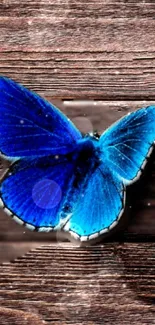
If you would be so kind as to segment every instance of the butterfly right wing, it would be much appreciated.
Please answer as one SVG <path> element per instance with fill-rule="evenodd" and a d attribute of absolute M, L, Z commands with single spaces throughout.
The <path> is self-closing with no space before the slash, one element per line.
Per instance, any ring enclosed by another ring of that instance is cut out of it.
<path fill-rule="evenodd" d="M 149 106 L 149 107 L 140 109 L 127 115 L 115 123 L 105 131 L 102 135 L 99 140 L 99 145 L 101 153 L 101 158 L 104 162 L 106 160 L 108 165 L 112 171 L 116 172 L 126 185 L 130 184 L 137 180 L 141 174 L 142 170 L 143 170 L 148 158 L 152 152 L 155 141 L 155 106 Z"/>
<path fill-rule="evenodd" d="M 0 186 L 0 199 L 1 205 L 6 213 L 12 216 L 18 223 L 23 224 L 28 228 L 32 230 L 45 231 L 45 232 L 53 230 L 60 229 L 66 220 L 67 215 L 65 211 L 67 207 L 65 204 L 68 191 L 70 189 L 74 173 L 74 164 L 65 157 L 55 157 L 47 156 L 49 157 L 23 159 L 14 163 L 11 167 L 9 171 L 4 177 Z"/>
<path fill-rule="evenodd" d="M 9 157 L 18 158 L 34 156 L 40 157 L 50 155 L 65 154 L 71 152 L 76 146 L 78 139 L 82 138 L 80 131 L 76 128 L 70 120 L 54 106 L 38 95 L 28 90 L 24 87 L 9 79 L 2 77 L 0 79 L 0 152 Z"/>

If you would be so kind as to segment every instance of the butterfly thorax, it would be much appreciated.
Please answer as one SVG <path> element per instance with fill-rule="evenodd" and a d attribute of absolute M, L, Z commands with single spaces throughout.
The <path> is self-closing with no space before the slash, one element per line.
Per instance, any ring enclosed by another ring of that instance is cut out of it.
<path fill-rule="evenodd" d="M 87 136 L 82 139 L 83 140 L 78 141 L 76 153 L 76 156 L 77 164 L 88 164 L 95 165 L 99 159 L 99 150 L 98 139 L 91 135 L 87 135 Z"/>

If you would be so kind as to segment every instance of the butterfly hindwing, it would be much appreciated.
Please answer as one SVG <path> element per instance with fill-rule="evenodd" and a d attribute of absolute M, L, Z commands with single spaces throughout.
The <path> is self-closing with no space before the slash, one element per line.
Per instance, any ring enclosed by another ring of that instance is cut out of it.
<path fill-rule="evenodd" d="M 36 228 L 40 231 L 49 231 L 56 227 L 57 228 L 61 228 L 61 224 L 63 224 L 63 220 L 60 219 L 66 215 L 62 215 L 63 207 L 73 174 L 73 164 L 68 161 L 65 157 L 59 158 L 58 157 L 54 158 L 50 156 L 49 157 L 29 159 L 24 159 L 13 164 L 11 168 L 2 181 L 0 188 L 0 193 L 3 207 L 17 222 L 26 224 L 26 226 L 32 230 Z"/>
<path fill-rule="evenodd" d="M 117 177 L 107 166 L 108 165 L 101 164 L 90 176 L 85 187 L 80 189 L 78 194 L 77 199 L 72 209 L 72 213 L 70 219 L 66 225 L 65 224 L 64 230 L 69 231 L 74 237 L 84 241 L 97 237 L 101 234 L 106 233 L 116 225 L 123 212 L 124 208 L 125 200 L 125 191 L 122 183 Z"/>
<path fill-rule="evenodd" d="M 72 151 L 75 146 L 76 146 L 77 140 L 81 138 L 81 134 L 67 117 L 51 104 L 36 94 L 28 90 L 22 86 L 9 79 L 1 77 L 0 80 L 0 151 L 5 155 L 9 157 L 18 157 L 43 156 L 59 154 L 64 154 Z"/>

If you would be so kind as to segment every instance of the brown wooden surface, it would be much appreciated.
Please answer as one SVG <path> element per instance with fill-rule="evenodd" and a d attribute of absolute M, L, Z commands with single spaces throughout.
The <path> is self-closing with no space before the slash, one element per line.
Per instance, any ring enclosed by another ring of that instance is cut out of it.
<path fill-rule="evenodd" d="M 62 98 L 84 98 L 125 99 L 155 99 L 155 85 L 154 81 L 155 65 L 155 43 L 154 39 L 155 23 L 154 17 L 155 1 L 117 1 L 103 0 L 98 2 L 94 0 L 85 1 L 59 0 L 14 1 L 4 0 L 0 5 L 0 73 L 12 77 L 35 90 L 39 91 L 42 95 Z"/>
<path fill-rule="evenodd" d="M 82 132 L 88 132 L 97 129 L 100 133 L 113 122 L 128 112 L 155 102 L 155 1 L 137 1 L 89 0 L 86 4 L 85 0 L 37 0 L 33 1 L 5 0 L 0 2 L 0 74 L 11 77 L 55 103 L 69 116 Z M 75 324 L 79 325 L 108 324 L 124 325 L 135 324 L 155 324 L 155 309 L 154 304 L 155 292 L 155 164 L 155 153 L 140 183 L 129 189 L 129 219 L 124 230 L 98 246 L 82 248 L 61 242 L 57 235 L 55 243 L 49 243 L 55 238 L 50 234 L 35 234 L 21 227 L 0 211 L 0 260 L 4 263 L 0 267 L 0 324 L 36 325 L 49 324 Z M 6 166 L 0 164 L 0 174 L 4 172 Z M 34 250 L 19 258 L 30 249 Z"/>
<path fill-rule="evenodd" d="M 115 243 L 111 243 L 100 246 L 83 248 L 76 248 L 71 245 L 45 245 L 30 252 L 27 255 L 17 259 L 12 263 L 4 263 L 0 269 L 0 295 L 1 299 L 0 316 L 4 325 L 9 323 L 10 319 L 14 320 L 10 324 L 74 324 L 78 325 L 83 324 L 102 324 L 131 324 L 135 325 L 140 324 L 154 324 L 155 316 L 155 307 L 154 303 L 155 295 L 155 243 L 143 244 L 126 243 L 122 245 Z"/>

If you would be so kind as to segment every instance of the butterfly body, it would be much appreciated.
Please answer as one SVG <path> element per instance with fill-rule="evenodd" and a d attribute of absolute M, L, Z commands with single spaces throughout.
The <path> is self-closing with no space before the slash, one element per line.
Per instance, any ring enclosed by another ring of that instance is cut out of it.
<path fill-rule="evenodd" d="M 10 169 L 4 176 L 0 183 L 0 204 L 7 214 L 11 215 L 13 219 L 32 230 L 43 231 L 62 230 L 82 241 L 87 241 L 108 233 L 117 225 L 123 213 L 125 206 L 126 188 L 139 178 L 153 149 L 155 140 L 155 106 L 150 106 L 127 115 L 104 132 L 100 137 L 96 134 L 88 134 L 83 137 L 80 131 L 55 107 L 39 96 L 11 80 L 3 77 L 0 80 L 0 152 L 12 162 Z"/>
<path fill-rule="evenodd" d="M 77 197 L 81 197 L 81 200 L 83 197 L 84 189 L 87 188 L 87 184 L 89 180 L 90 176 L 101 163 L 100 158 L 98 143 L 97 139 L 91 135 L 87 135 L 87 136 L 78 142 L 77 147 L 73 152 L 67 155 L 66 154 L 67 160 L 71 162 L 74 167 L 72 179 L 70 181 L 70 185 L 68 191 L 66 191 L 65 200 L 63 204 L 62 210 L 60 215 L 60 219 L 66 219 L 69 212 L 71 214 L 74 213 L 74 208 L 76 204 L 77 198 Z M 95 188 L 92 190 L 96 190 Z"/>

